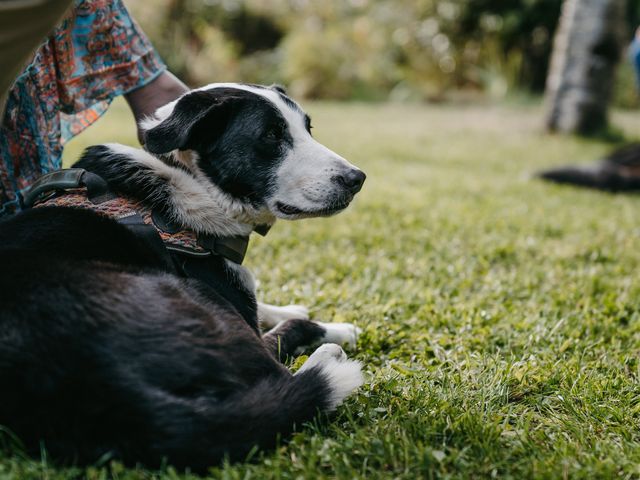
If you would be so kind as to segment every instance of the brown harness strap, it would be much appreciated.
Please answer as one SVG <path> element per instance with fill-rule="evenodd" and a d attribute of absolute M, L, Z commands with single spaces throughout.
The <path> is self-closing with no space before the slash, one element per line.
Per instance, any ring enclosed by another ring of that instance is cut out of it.
<path fill-rule="evenodd" d="M 171 233 L 166 232 L 153 222 L 152 211 L 141 202 L 124 196 L 116 196 L 95 204 L 87 198 L 87 188 L 75 188 L 73 189 L 65 190 L 41 201 L 35 201 L 34 208 L 50 206 L 80 208 L 90 210 L 100 215 L 111 218 L 121 223 L 127 224 L 126 219 L 139 215 L 144 223 L 154 227 L 167 248 L 171 247 L 183 253 L 207 256 L 212 253 L 198 244 L 198 238 L 195 232 L 184 229 Z"/>
<path fill-rule="evenodd" d="M 100 177 L 80 169 L 70 169 L 43 175 L 27 195 L 29 199 L 27 206 L 37 208 L 49 206 L 79 208 L 90 210 L 100 215 L 111 218 L 126 226 L 135 233 L 148 239 L 150 235 L 143 227 L 147 225 L 153 228 L 161 240 L 166 250 L 194 257 L 207 257 L 213 255 L 220 255 L 237 264 L 242 264 L 247 250 L 249 240 L 249 236 L 222 237 L 200 234 L 169 221 L 159 212 L 150 208 L 140 201 L 129 197 L 116 195 L 101 188 L 93 188 L 94 183 L 102 186 L 96 179 L 100 180 L 106 184 Z M 263 236 L 268 232 L 269 226 L 259 226 L 255 230 Z M 100 190 L 99 195 L 93 195 L 93 190 Z M 87 178 L 91 179 L 93 183 L 85 182 Z"/>

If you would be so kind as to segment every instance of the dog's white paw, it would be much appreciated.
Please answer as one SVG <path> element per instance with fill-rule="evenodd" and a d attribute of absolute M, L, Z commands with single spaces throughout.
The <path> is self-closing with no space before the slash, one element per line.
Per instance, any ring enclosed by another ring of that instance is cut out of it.
<path fill-rule="evenodd" d="M 326 332 L 322 340 L 323 343 L 332 343 L 349 346 L 351 348 L 355 348 L 358 336 L 362 333 L 362 330 L 354 325 L 349 323 L 330 323 L 316 322 L 326 330 Z"/>
<path fill-rule="evenodd" d="M 297 373 L 300 373 L 307 369 L 313 368 L 315 366 L 328 363 L 331 360 L 344 361 L 348 358 L 342 347 L 334 343 L 327 343 L 320 346 L 311 354 L 307 360 L 298 371 Z"/>
<path fill-rule="evenodd" d="M 293 304 L 288 306 L 279 307 L 282 315 L 288 317 L 284 320 L 295 319 L 299 319 L 308 320 L 310 316 L 309 314 L 309 310 L 306 306 Z"/>
<path fill-rule="evenodd" d="M 258 305 L 258 317 L 261 324 L 265 327 L 272 328 L 288 320 L 298 319 L 309 320 L 309 311 L 307 307 L 300 305 L 296 305 L 278 306 L 266 304 L 259 302 Z"/>
<path fill-rule="evenodd" d="M 338 344 L 328 343 L 317 348 L 314 352 L 298 371 L 296 375 L 315 367 L 319 368 L 327 381 L 330 392 L 329 396 L 327 409 L 330 411 L 335 409 L 339 405 L 355 390 L 363 384 L 364 380 L 361 369 L 361 364 L 356 361 L 348 359 L 344 351 Z"/>

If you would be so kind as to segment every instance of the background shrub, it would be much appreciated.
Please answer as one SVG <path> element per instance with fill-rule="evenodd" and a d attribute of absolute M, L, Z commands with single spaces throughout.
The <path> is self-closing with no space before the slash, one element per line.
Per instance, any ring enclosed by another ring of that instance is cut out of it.
<path fill-rule="evenodd" d="M 502 97 L 515 90 L 536 93 L 543 91 L 554 36 L 563 0 L 326 0 L 320 1 L 304 0 L 129 0 L 129 5 L 173 71 L 190 83 L 199 84 L 220 80 L 287 84 L 298 97 L 374 100 L 441 100 L 459 92 Z M 620 75 L 621 80 L 616 99 L 619 104 L 636 107 L 637 99 L 632 72 L 627 68 Z M 640 0 L 629 0 L 629 32 L 633 31 L 640 17 Z"/>

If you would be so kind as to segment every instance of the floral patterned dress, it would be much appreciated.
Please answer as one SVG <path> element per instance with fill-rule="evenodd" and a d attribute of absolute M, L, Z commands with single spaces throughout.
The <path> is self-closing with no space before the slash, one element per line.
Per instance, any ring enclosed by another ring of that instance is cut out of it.
<path fill-rule="evenodd" d="M 76 0 L 75 6 L 45 42 L 40 46 L 31 62 L 15 82 L 9 94 L 4 117 L 0 126 L 0 217 L 20 210 L 21 195 L 37 177 L 44 173 L 60 168 L 64 143 L 96 121 L 105 111 L 113 98 L 145 85 L 161 74 L 166 68 L 142 31 L 129 15 L 121 0 Z"/>

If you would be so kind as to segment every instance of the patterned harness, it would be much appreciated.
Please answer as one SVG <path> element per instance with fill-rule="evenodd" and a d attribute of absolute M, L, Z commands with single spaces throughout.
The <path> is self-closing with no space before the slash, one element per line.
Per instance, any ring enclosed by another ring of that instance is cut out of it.
<path fill-rule="evenodd" d="M 24 208 L 37 208 L 50 206 L 79 208 L 92 211 L 102 216 L 113 219 L 127 227 L 137 235 L 151 242 L 155 249 L 167 259 L 167 251 L 174 252 L 193 257 L 208 257 L 212 255 L 219 255 L 239 265 L 243 262 L 249 242 L 249 236 L 218 237 L 204 234 L 199 234 L 169 221 L 156 209 L 151 209 L 142 202 L 127 196 L 117 195 L 110 191 L 107 182 L 101 177 L 85 170 L 72 168 L 49 173 L 39 178 L 24 197 Z M 254 230 L 264 236 L 269 231 L 269 226 L 261 226 Z"/>

